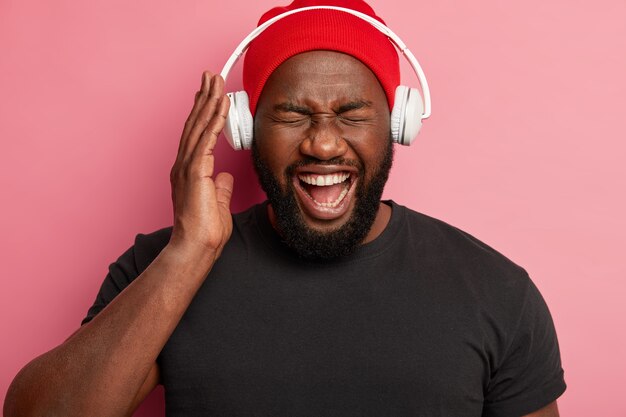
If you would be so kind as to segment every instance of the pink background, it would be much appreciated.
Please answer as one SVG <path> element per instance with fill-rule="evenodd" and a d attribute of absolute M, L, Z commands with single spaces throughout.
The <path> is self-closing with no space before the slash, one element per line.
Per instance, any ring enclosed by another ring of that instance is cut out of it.
<path fill-rule="evenodd" d="M 623 0 L 573 1 L 429 1 L 371 0 L 375 9 L 412 49 L 424 66 L 433 93 L 433 117 L 427 120 L 415 147 L 397 149 L 396 163 L 385 196 L 456 225 L 499 249 L 530 272 L 550 307 L 557 327 L 569 389 L 559 402 L 563 416 L 626 416 L 623 392 L 626 369 L 626 269 L 624 261 L 626 211 L 625 186 L 626 4 Z M 2 287 L 0 293 L 0 392 L 2 401 L 11 379 L 27 361 L 59 344 L 77 328 L 96 293 L 110 263 L 132 243 L 135 234 L 166 226 L 172 221 L 168 177 L 182 127 L 204 68 L 219 71 L 235 45 L 254 27 L 261 12 L 275 4 L 269 1 L 200 2 L 132 1 L 4 0 L 0 1 L 0 151 Z M 236 154 L 220 142 L 218 168 L 236 176 L 235 211 L 261 199 L 246 152 Z M 163 396 L 159 388 L 135 416 L 162 416 Z M 229 82 L 229 89 L 239 89 L 240 64 Z M 405 70 L 405 84 L 415 85 L 414 75 Z"/>

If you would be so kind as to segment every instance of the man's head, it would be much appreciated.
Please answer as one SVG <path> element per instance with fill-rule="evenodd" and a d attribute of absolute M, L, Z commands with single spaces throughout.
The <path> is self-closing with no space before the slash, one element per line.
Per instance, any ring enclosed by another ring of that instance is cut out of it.
<path fill-rule="evenodd" d="M 290 22 L 302 31 L 303 24 L 310 35 L 309 44 L 296 39 L 288 54 L 283 49 L 270 58 L 269 71 L 263 64 L 258 51 L 266 44 L 251 45 L 244 67 L 244 84 L 251 99 L 251 109 L 255 117 L 254 123 L 253 160 L 262 185 L 270 202 L 270 215 L 274 225 L 290 247 L 303 257 L 329 259 L 349 253 L 366 239 L 379 214 L 380 199 L 392 163 L 393 149 L 390 137 L 389 114 L 393 92 L 399 81 L 399 69 L 396 51 L 387 38 L 358 18 L 338 11 L 301 12 L 300 22 Z M 271 45 L 277 35 L 288 45 L 293 26 L 283 26 L 283 32 L 270 33 L 265 40 Z M 353 46 L 362 33 L 370 42 L 366 48 Z M 257 76 L 246 82 L 246 71 L 250 71 L 252 61 L 256 64 Z M 364 2 L 351 0 L 342 3 L 358 4 L 363 11 L 374 14 Z M 378 63 L 377 59 L 389 58 L 388 54 L 377 52 L 382 50 L 393 53 L 391 62 Z M 311 2 L 297 1 L 299 7 L 309 6 Z M 340 12 L 341 25 L 332 27 Z M 320 28 L 320 12 L 327 25 Z M 255 42 L 263 41 L 260 36 Z"/>
<path fill-rule="evenodd" d="M 287 243 L 303 257 L 327 259 L 348 254 L 365 239 L 376 217 L 384 185 L 387 179 L 392 160 L 392 144 L 389 134 L 389 113 L 384 93 L 372 72 L 359 61 L 349 55 L 327 51 L 314 51 L 297 55 L 284 62 L 269 78 L 258 104 L 254 130 L 253 159 L 262 187 L 267 194 L 273 211 L 275 225 Z"/>

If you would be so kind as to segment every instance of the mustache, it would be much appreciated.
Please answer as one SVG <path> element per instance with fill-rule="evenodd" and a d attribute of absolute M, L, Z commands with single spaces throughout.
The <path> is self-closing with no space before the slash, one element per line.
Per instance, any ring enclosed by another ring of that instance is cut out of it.
<path fill-rule="evenodd" d="M 293 163 L 287 167 L 285 171 L 288 177 L 293 176 L 296 170 L 297 169 L 304 166 L 319 165 L 323 166 L 330 165 L 340 165 L 349 166 L 357 168 L 361 174 L 363 170 L 362 164 L 357 161 L 344 158 L 335 158 L 327 160 L 321 160 L 314 158 L 310 157 L 306 157 L 302 159 Z"/>

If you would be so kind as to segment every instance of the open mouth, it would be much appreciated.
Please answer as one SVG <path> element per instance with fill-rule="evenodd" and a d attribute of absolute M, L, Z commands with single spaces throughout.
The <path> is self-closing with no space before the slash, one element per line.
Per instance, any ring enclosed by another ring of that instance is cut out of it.
<path fill-rule="evenodd" d="M 323 173 L 307 171 L 301 171 L 294 176 L 295 187 L 299 196 L 304 209 L 311 216 L 322 219 L 331 219 L 339 217 L 347 211 L 354 192 L 357 174 L 349 170 L 335 170 Z"/>
<path fill-rule="evenodd" d="M 308 196 L 317 204 L 323 207 L 337 207 L 346 195 L 350 187 L 350 181 L 349 183 L 350 174 L 346 172 L 325 175 L 303 174 L 297 175 L 300 181 L 300 185 Z"/>

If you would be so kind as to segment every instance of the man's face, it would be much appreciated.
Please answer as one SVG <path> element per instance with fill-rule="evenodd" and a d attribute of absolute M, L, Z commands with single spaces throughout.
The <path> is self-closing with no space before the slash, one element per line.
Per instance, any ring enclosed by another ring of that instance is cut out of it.
<path fill-rule="evenodd" d="M 305 258 L 331 258 L 349 253 L 365 239 L 377 216 L 382 193 L 391 165 L 393 150 L 389 134 L 389 109 L 385 94 L 375 75 L 362 63 L 349 55 L 328 51 L 313 51 L 297 55 L 287 60 L 274 71 L 266 83 L 257 106 L 254 128 L 253 157 L 256 169 L 271 206 L 270 214 L 272 222 L 288 245 Z"/>

